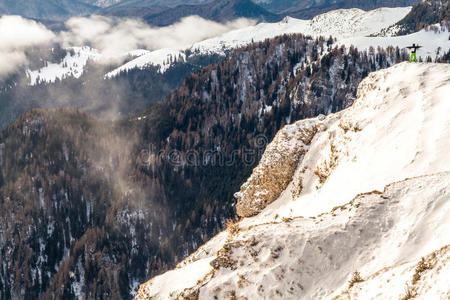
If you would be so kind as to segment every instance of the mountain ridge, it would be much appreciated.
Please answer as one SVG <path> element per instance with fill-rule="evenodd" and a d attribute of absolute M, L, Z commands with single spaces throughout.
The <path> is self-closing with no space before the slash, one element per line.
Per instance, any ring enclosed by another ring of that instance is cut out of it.
<path fill-rule="evenodd" d="M 221 0 L 199 5 L 181 5 L 161 12 L 156 14 L 144 16 L 143 20 L 152 25 L 161 26 L 168 26 L 178 21 L 182 18 L 192 15 L 197 15 L 206 19 L 221 22 L 225 22 L 240 18 L 246 18 L 255 19 L 258 21 L 279 21 L 282 17 L 272 13 L 260 7 L 249 0 Z"/>
<path fill-rule="evenodd" d="M 16 1 L 2 0 L 0 2 L 0 15 L 10 14 L 15 15 L 20 15 L 28 18 L 63 21 L 73 16 L 89 15 L 99 8 L 97 7 L 78 0 L 70 1 L 72 0 L 20 0 Z"/>
<path fill-rule="evenodd" d="M 215 1 L 191 0 L 186 2 L 177 0 L 171 1 L 139 0 L 119 1 L 113 0 L 109 1 L 85 0 L 70 1 L 66 0 L 43 0 L 21 1 L 0 0 L 0 14 L 15 14 L 34 19 L 45 20 L 49 22 L 62 21 L 74 16 L 82 16 L 94 14 L 133 18 L 143 18 L 153 25 L 162 26 L 172 24 L 184 16 L 199 14 L 204 17 L 221 22 L 227 22 L 239 17 L 246 17 L 255 19 L 259 21 L 274 21 L 279 20 L 286 16 L 290 16 L 298 18 L 311 18 L 317 15 L 331 10 L 347 8 L 359 8 L 367 10 L 383 7 L 390 7 L 409 6 L 418 2 L 418 0 L 387 0 L 370 2 L 357 0 L 323 1 L 303 1 L 298 4 L 293 1 L 270 1 L 222 0 L 218 2 L 237 2 L 230 7 L 226 7 L 222 12 Z M 59 28 L 63 25 L 59 24 L 54 28 Z"/>

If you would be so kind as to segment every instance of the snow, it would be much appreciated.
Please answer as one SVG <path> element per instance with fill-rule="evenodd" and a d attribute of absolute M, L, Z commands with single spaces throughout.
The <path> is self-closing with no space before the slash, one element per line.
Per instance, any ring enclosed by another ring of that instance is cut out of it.
<path fill-rule="evenodd" d="M 133 296 L 136 295 L 137 292 L 139 288 L 140 284 L 141 283 L 137 280 L 133 280 L 130 285 L 130 292 L 131 290 L 130 294 Z"/>
<path fill-rule="evenodd" d="M 396 8 L 381 8 L 369 11 L 364 11 L 356 8 L 335 10 L 324 14 L 319 15 L 313 18 L 310 23 L 310 34 L 318 36 L 319 35 L 327 37 L 330 35 L 339 39 L 357 36 L 367 36 L 375 33 L 399 21 L 410 12 L 411 7 L 400 7 Z"/>
<path fill-rule="evenodd" d="M 73 292 L 76 298 L 80 300 L 85 298 L 84 292 L 83 291 L 83 287 L 85 283 L 85 272 L 83 264 L 81 260 L 81 258 L 79 258 L 77 262 L 77 263 L 76 267 L 79 272 L 79 280 L 75 280 L 72 284 L 72 286 Z"/>
<path fill-rule="evenodd" d="M 182 59 L 186 58 L 186 54 L 176 49 L 160 49 L 155 51 L 148 51 L 143 53 L 141 52 L 139 57 L 121 66 L 110 72 L 105 75 L 106 78 L 110 78 L 116 76 L 120 73 L 131 69 L 138 68 L 144 68 L 150 65 L 155 66 L 160 66 L 160 72 L 163 73 L 171 66 L 170 57 L 177 60 L 181 55 Z"/>
<path fill-rule="evenodd" d="M 423 272 L 418 283 L 414 284 L 412 282 L 413 277 L 416 272 L 416 268 L 420 260 L 401 264 L 387 268 L 369 276 L 363 282 L 359 283 L 350 290 L 352 295 L 355 299 L 367 297 L 363 299 L 402 299 L 408 289 L 414 289 L 421 296 L 420 299 L 437 299 L 440 294 L 440 299 L 444 299 L 449 296 L 448 288 L 450 285 L 450 281 L 448 277 L 450 270 L 450 265 L 448 261 L 450 258 L 450 249 L 448 246 L 434 252 L 425 258 L 431 261 L 432 268 Z M 348 291 L 343 291 L 338 294 L 335 299 L 347 299 Z M 396 281 L 391 279 L 396 277 Z M 379 286 L 383 286 L 382 290 Z"/>
<path fill-rule="evenodd" d="M 450 32 L 443 28 L 438 23 L 434 27 L 438 28 L 437 32 L 430 30 L 428 31 L 424 29 L 418 32 L 409 35 L 390 37 L 354 37 L 343 39 L 338 41 L 338 44 L 344 45 L 348 47 L 352 45 L 356 46 L 360 50 L 368 50 L 371 46 L 377 49 L 377 47 L 387 48 L 389 46 L 404 48 L 414 43 L 424 47 L 417 50 L 417 58 L 421 57 L 424 59 L 429 55 L 433 60 L 437 55 L 437 51 L 440 47 L 441 50 L 439 54 L 441 54 L 446 51 L 450 50 Z"/>
<path fill-rule="evenodd" d="M 332 207 L 346 203 L 348 199 L 360 192 L 375 190 L 382 190 L 385 185 L 405 178 L 446 171 L 450 165 L 450 156 L 444 154 L 450 146 L 450 122 L 448 116 L 450 109 L 450 101 L 443 101 L 450 92 L 450 82 L 449 65 L 421 64 L 402 63 L 385 71 L 373 73 L 360 84 L 357 101 L 352 107 L 339 114 L 330 116 L 322 123 L 328 129 L 324 133 L 316 135 L 308 152 L 303 159 L 301 168 L 309 168 L 304 174 L 297 172 L 296 177 L 303 177 L 302 201 L 292 203 L 288 197 L 281 199 L 273 209 L 280 213 L 280 208 L 284 211 L 301 211 L 304 216 L 312 216 L 331 209 Z M 317 182 L 317 176 L 313 176 L 317 166 L 330 159 L 329 149 L 332 144 L 338 150 L 336 166 L 323 186 Z M 342 125 L 359 127 L 357 131 L 351 130 L 342 135 Z M 279 206 L 283 202 L 288 204 L 283 209 Z M 326 199 L 321 204 L 320 199 Z"/>
<path fill-rule="evenodd" d="M 447 98 L 450 91 L 450 64 L 416 64 L 402 63 L 387 69 L 372 73 L 361 83 L 355 103 L 343 112 L 301 121 L 284 127 L 266 150 L 260 164 L 270 166 L 272 157 L 280 156 L 283 149 L 306 151 L 299 161 L 291 182 L 278 198 L 254 217 L 245 218 L 234 226 L 235 230 L 222 232 L 171 271 L 154 278 L 142 285 L 136 299 L 175 299 L 181 295 L 198 294 L 198 299 L 227 299 L 231 298 L 264 299 L 332 299 L 400 299 L 409 288 L 421 299 L 445 299 L 448 295 L 450 263 L 450 233 L 450 158 L 448 151 L 450 144 L 450 103 Z M 317 128 L 308 147 L 297 147 L 300 135 L 304 134 L 303 125 Z M 429 268 L 421 273 L 419 280 L 413 281 L 421 256 L 430 262 Z M 349 288 L 349 281 L 354 271 L 359 271 L 364 281 Z M 269 187 L 256 184 L 251 188 L 262 192 Z M 266 172 L 274 169 L 258 166 L 254 172 Z M 300 193 L 292 193 L 299 182 L 303 184 Z M 273 161 L 274 167 L 284 168 L 283 161 Z M 326 175 L 323 181 L 319 177 L 320 172 Z M 317 167 L 328 166 L 316 173 Z"/>
<path fill-rule="evenodd" d="M 411 9 L 411 7 L 403 7 L 399 8 L 383 8 L 367 12 L 357 9 L 336 10 L 315 17 L 311 20 L 303 20 L 287 17 L 278 23 L 262 23 L 252 26 L 228 32 L 218 37 L 195 43 L 191 49 L 197 49 L 204 53 L 214 52 L 219 53 L 225 49 L 231 49 L 247 45 L 253 41 L 260 41 L 285 34 L 300 33 L 317 37 L 320 36 L 332 36 L 338 39 L 354 36 L 365 36 L 379 31 L 386 26 L 394 24 L 403 18 Z"/>
<path fill-rule="evenodd" d="M 129 56 L 138 58 L 152 52 L 144 49 L 138 49 L 127 52 L 116 57 L 105 56 L 96 49 L 86 46 L 82 47 L 73 47 L 66 49 L 69 51 L 73 50 L 74 56 L 69 52 L 63 60 L 59 63 L 53 63 L 47 62 L 47 66 L 36 70 L 27 70 L 27 74 L 30 81 L 29 85 L 35 85 L 39 82 L 43 82 L 50 83 L 55 82 L 58 78 L 60 80 L 71 77 L 78 78 L 84 73 L 84 69 L 89 60 L 96 61 L 104 60 L 109 61 L 122 60 Z"/>
<path fill-rule="evenodd" d="M 94 5 L 101 7 L 108 7 L 121 2 L 123 0 L 98 0 L 96 1 L 95 1 Z"/>
<path fill-rule="evenodd" d="M 381 8 L 370 11 L 365 11 L 358 9 L 344 9 L 332 11 L 317 16 L 310 20 L 302 20 L 288 17 L 277 23 L 263 23 L 230 31 L 221 35 L 192 44 L 188 49 L 184 47 L 174 48 L 165 48 L 154 50 L 138 49 L 122 54 L 117 57 L 106 57 L 97 50 L 87 47 L 74 47 L 75 56 L 66 56 L 62 62 L 58 64 L 49 63 L 48 66 L 39 70 L 27 71 L 31 85 L 35 85 L 38 81 L 53 82 L 58 78 L 62 79 L 70 77 L 80 77 L 88 60 L 112 59 L 119 60 L 129 56 L 136 57 L 106 74 L 104 78 L 112 78 L 119 74 L 136 68 L 141 69 L 151 66 L 157 67 L 160 73 L 164 73 L 173 65 L 173 61 L 186 60 L 188 51 L 195 55 L 205 55 L 216 54 L 225 56 L 227 52 L 246 45 L 285 34 L 301 33 L 315 37 L 323 36 L 327 38 L 331 35 L 337 39 L 337 45 L 354 45 L 361 50 L 368 50 L 372 45 L 375 49 L 379 47 L 398 46 L 402 48 L 413 43 L 419 43 L 425 46 L 418 51 L 418 56 L 435 58 L 438 47 L 443 50 L 450 49 L 449 33 L 443 29 L 437 32 L 424 30 L 410 35 L 397 37 L 371 37 L 399 21 L 410 12 L 411 7 L 400 7 L 396 8 Z"/>
<path fill-rule="evenodd" d="M 210 258 L 201 259 L 194 262 L 182 269 L 181 275 L 179 271 L 170 271 L 164 274 L 164 276 L 159 277 L 155 277 L 154 281 L 146 288 L 152 289 L 152 285 L 158 286 L 158 292 L 154 294 L 154 297 L 158 297 L 158 299 L 170 299 L 173 291 L 178 291 L 183 290 L 185 286 L 193 286 L 205 276 L 209 271 L 211 269 L 210 264 L 213 258 L 209 257 Z"/>
<path fill-rule="evenodd" d="M 84 68 L 87 63 L 89 59 L 95 59 L 99 57 L 98 51 L 86 46 L 82 47 L 73 47 L 68 49 L 69 51 L 73 49 L 74 55 L 69 52 L 61 63 L 48 63 L 47 66 L 37 70 L 27 70 L 27 74 L 30 80 L 30 85 L 36 85 L 39 81 L 48 82 L 54 82 L 58 79 L 63 79 L 68 77 L 72 77 L 79 78 L 83 74 Z"/>
<path fill-rule="evenodd" d="M 133 50 L 128 52 L 128 53 L 125 54 L 127 55 L 137 57 L 150 53 L 151 51 L 143 49 L 136 49 L 138 50 Z"/>
<path fill-rule="evenodd" d="M 42 209 L 45 208 L 45 206 L 44 193 L 42 188 L 40 188 L 38 189 L 39 197 L 40 206 Z"/>
<path fill-rule="evenodd" d="M 217 54 L 223 56 L 229 51 L 249 44 L 285 34 L 301 33 L 315 37 L 323 36 L 327 38 L 331 35 L 337 39 L 337 45 L 354 45 L 361 50 L 368 50 L 372 45 L 376 50 L 378 46 L 385 48 L 391 45 L 398 46 L 402 48 L 413 43 L 419 43 L 425 46 L 418 51 L 418 56 L 435 58 L 437 49 L 445 50 L 450 48 L 449 33 L 442 29 L 437 32 L 424 30 L 410 35 L 397 37 L 369 37 L 398 22 L 411 11 L 411 7 L 399 7 L 397 8 L 381 8 L 370 11 L 365 11 L 358 9 L 344 9 L 332 11 L 317 16 L 310 20 L 302 20 L 288 17 L 277 23 L 263 23 L 230 31 L 218 36 L 192 44 L 188 49 L 184 47 L 174 48 L 165 48 L 153 50 L 139 49 L 122 54 L 114 59 L 119 60 L 129 56 L 136 57 L 106 74 L 104 78 L 112 78 L 119 74 L 136 68 L 141 69 L 151 66 L 157 67 L 160 73 L 164 73 L 173 65 L 173 61 L 186 60 L 188 51 L 193 55 L 204 55 Z M 96 50 L 88 47 L 75 47 L 75 56 L 68 55 L 60 64 L 51 64 L 39 70 L 28 71 L 31 85 L 37 84 L 38 79 L 47 82 L 54 82 L 57 78 L 61 79 L 73 76 L 77 78 L 83 74 L 83 69 L 89 59 L 98 60 L 107 58 Z"/>
<path fill-rule="evenodd" d="M 410 12 L 411 7 L 400 7 L 396 8 L 381 8 L 367 12 L 359 9 L 347 9 L 333 11 L 317 16 L 311 20 L 302 20 L 289 17 L 284 18 L 281 22 L 275 23 L 263 23 L 231 31 L 223 34 L 219 36 L 195 43 L 189 49 L 192 53 L 203 54 L 214 54 L 225 55 L 227 51 L 256 42 L 286 34 L 300 33 L 316 37 L 321 36 L 329 37 L 331 35 L 339 40 L 351 37 L 361 37 L 377 33 L 384 28 L 394 24 L 399 21 Z M 105 77 L 114 77 L 122 71 L 129 70 L 133 68 L 143 68 L 150 65 L 161 66 L 160 72 L 164 72 L 170 68 L 170 64 L 166 63 L 170 55 L 177 58 L 180 54 L 185 58 L 186 49 L 178 48 L 160 49 L 142 56 L 108 73 Z"/>

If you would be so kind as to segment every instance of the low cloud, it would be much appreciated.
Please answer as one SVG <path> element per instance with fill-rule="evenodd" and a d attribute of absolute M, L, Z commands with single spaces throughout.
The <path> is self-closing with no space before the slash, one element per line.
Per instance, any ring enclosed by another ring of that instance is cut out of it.
<path fill-rule="evenodd" d="M 43 25 L 34 21 L 17 16 L 0 16 L 0 77 L 13 71 L 22 65 L 27 63 L 26 50 L 33 47 L 54 43 L 60 43 L 63 47 L 80 46 L 87 45 L 97 49 L 107 58 L 124 59 L 123 55 L 132 50 L 139 49 L 155 50 L 163 48 L 186 48 L 196 42 L 222 34 L 232 30 L 249 26 L 255 24 L 254 20 L 240 19 L 223 24 L 207 20 L 197 16 L 192 16 L 184 18 L 178 23 L 165 27 L 153 27 L 137 19 L 120 18 L 99 16 L 94 15 L 89 17 L 77 17 L 69 19 L 65 24 L 66 30 L 55 34 Z"/>
<path fill-rule="evenodd" d="M 26 19 L 19 16 L 2 16 L 0 19 L 0 76 L 5 75 L 15 70 L 19 66 L 27 62 L 25 54 L 26 49 L 47 43 L 54 39 L 55 35 L 43 25 L 31 20 Z"/>
<path fill-rule="evenodd" d="M 142 48 L 150 50 L 155 50 L 163 48 L 185 48 L 196 42 L 219 35 L 232 30 L 249 26 L 255 24 L 254 20 L 240 19 L 223 24 L 207 20 L 197 16 L 192 16 L 184 18 L 178 23 L 165 27 L 152 27 L 139 20 L 133 19 L 114 18 L 99 16 L 92 16 L 90 17 L 79 17 L 69 19 L 66 23 L 67 31 L 63 32 L 59 36 L 65 47 L 71 46 L 90 45 L 98 50 L 107 56 L 116 56 L 138 48 Z"/>

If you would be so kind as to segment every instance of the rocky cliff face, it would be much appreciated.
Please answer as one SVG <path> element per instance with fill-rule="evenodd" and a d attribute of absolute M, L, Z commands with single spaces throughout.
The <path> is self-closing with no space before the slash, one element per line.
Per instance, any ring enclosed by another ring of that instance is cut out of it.
<path fill-rule="evenodd" d="M 292 181 L 294 174 L 299 162 L 306 153 L 311 142 L 321 125 L 318 119 L 308 119 L 287 126 L 275 136 L 272 142 L 266 149 L 258 165 L 253 171 L 251 176 L 242 186 L 240 191 L 234 195 L 237 199 L 236 211 L 239 216 L 245 217 L 249 217 L 257 214 L 269 204 L 277 199 Z M 298 190 L 300 193 L 302 187 L 299 185 Z"/>
<path fill-rule="evenodd" d="M 382 295 L 389 300 L 405 297 L 444 298 L 448 296 L 446 278 L 449 268 L 448 258 L 450 205 L 449 182 L 450 161 L 446 151 L 450 144 L 448 111 L 450 107 L 445 95 L 449 92 L 450 70 L 449 65 L 403 63 L 371 74 L 361 83 L 355 103 L 344 111 L 308 121 L 301 121 L 283 128 L 266 151 L 260 163 L 241 190 L 238 206 L 254 209 L 247 215 L 256 215 L 232 224 L 172 270 L 141 285 L 137 299 L 225 299 L 230 298 L 337 299 L 349 297 L 368 299 Z M 288 152 L 292 158 L 297 154 L 294 173 L 281 171 L 291 162 L 279 161 Z M 419 79 L 417 85 L 411 86 L 409 80 L 400 75 L 406 73 Z M 279 174 L 278 185 L 273 183 L 270 173 Z M 312 132 L 313 137 L 305 143 L 305 132 Z M 314 125 L 318 130 L 310 130 Z"/>

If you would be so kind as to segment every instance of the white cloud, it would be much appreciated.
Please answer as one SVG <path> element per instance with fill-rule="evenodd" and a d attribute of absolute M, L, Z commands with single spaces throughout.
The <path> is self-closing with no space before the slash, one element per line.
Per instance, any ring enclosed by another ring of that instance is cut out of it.
<path fill-rule="evenodd" d="M 25 52 L 30 47 L 42 45 L 51 42 L 59 42 L 64 47 L 88 45 L 99 50 L 105 57 L 123 59 L 123 55 L 132 50 L 139 49 L 157 50 L 163 48 L 186 48 L 196 42 L 219 35 L 232 30 L 253 25 L 254 21 L 246 19 L 240 19 L 224 24 L 213 22 L 197 16 L 192 16 L 184 18 L 178 23 L 165 27 L 152 27 L 139 20 L 133 19 L 95 16 L 71 18 L 65 23 L 67 30 L 61 32 L 56 35 L 41 24 L 34 21 L 17 16 L 6 16 L 0 17 L 0 76 L 10 73 L 23 64 L 27 63 Z"/>
<path fill-rule="evenodd" d="M 46 43 L 52 40 L 55 36 L 53 33 L 42 25 L 34 21 L 17 16 L 2 16 L 0 19 L 0 76 L 7 74 L 12 71 L 20 65 L 26 62 L 25 50 L 30 47 Z"/>
<path fill-rule="evenodd" d="M 107 56 L 116 56 L 138 48 L 142 48 L 153 50 L 164 48 L 182 48 L 190 46 L 191 44 L 229 31 L 235 29 L 249 26 L 254 24 L 254 21 L 245 19 L 239 19 L 235 21 L 223 24 L 207 20 L 197 16 L 192 16 L 184 18 L 178 23 L 165 27 L 152 27 L 138 20 L 132 19 L 123 19 L 98 16 L 93 16 L 89 17 L 82 17 L 72 18 L 66 22 L 67 31 L 60 34 L 60 38 L 64 43 L 65 46 L 76 46 L 89 44 Z"/>

